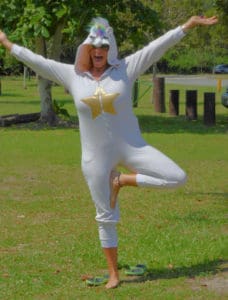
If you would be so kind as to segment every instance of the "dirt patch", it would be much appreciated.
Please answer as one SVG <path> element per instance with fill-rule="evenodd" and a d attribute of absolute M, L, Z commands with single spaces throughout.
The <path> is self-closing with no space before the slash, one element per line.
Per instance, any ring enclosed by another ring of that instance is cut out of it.
<path fill-rule="evenodd" d="M 187 282 L 191 284 L 193 290 L 201 290 L 206 288 L 207 289 L 219 295 L 224 296 L 228 295 L 228 262 L 222 262 L 218 269 L 218 272 L 214 275 L 205 278 L 195 279 L 191 279 Z"/>

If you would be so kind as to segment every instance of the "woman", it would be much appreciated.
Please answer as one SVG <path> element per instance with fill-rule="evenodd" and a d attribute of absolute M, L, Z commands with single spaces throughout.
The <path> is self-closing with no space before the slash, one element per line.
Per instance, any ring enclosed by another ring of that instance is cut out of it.
<path fill-rule="evenodd" d="M 14 44 L 8 40 L 4 33 L 0 31 L 0 43 L 6 48 L 19 60 L 23 62 L 43 77 L 63 85 L 72 95 L 78 112 L 82 147 L 82 169 L 89 187 L 96 209 L 96 219 L 98 223 L 99 236 L 109 269 L 109 278 L 105 288 L 116 288 L 120 282 L 117 267 L 117 239 L 116 224 L 119 219 L 119 208 L 116 200 L 121 187 L 128 186 L 174 187 L 182 185 L 186 180 L 186 173 L 169 158 L 145 142 L 141 135 L 137 120 L 132 111 L 131 91 L 134 81 L 162 56 L 167 49 L 174 45 L 183 38 L 188 30 L 198 25 L 212 25 L 218 22 L 216 17 L 207 18 L 205 17 L 193 16 L 183 25 L 168 32 L 139 51 L 121 60 L 117 58 L 117 50 L 115 38 L 112 29 L 106 20 L 101 18 L 94 19 L 91 25 L 89 36 L 78 49 L 76 58 L 75 66 L 61 63 L 47 59 L 33 53 L 29 50 Z M 130 172 L 129 174 L 119 173 L 116 169 L 117 165 L 121 165 L 127 168 Z"/>

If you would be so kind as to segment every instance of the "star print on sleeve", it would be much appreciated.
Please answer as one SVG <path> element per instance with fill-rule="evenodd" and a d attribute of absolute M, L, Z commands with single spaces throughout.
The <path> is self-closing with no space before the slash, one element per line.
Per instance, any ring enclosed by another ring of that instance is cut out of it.
<path fill-rule="evenodd" d="M 117 113 L 114 106 L 113 107 L 114 102 L 119 95 L 119 93 L 109 94 L 106 93 L 103 88 L 99 87 L 98 86 L 95 92 L 92 96 L 82 99 L 83 102 L 90 107 L 92 115 L 93 120 L 94 119 L 104 112 L 115 115 Z"/>

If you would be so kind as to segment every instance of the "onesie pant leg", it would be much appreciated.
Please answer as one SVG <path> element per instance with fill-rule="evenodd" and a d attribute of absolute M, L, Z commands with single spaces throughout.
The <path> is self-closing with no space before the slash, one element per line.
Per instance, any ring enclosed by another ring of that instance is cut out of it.
<path fill-rule="evenodd" d="M 170 188 L 179 186 L 185 183 L 186 179 L 186 175 L 184 171 L 174 162 L 160 151 L 149 145 L 139 147 L 135 147 L 128 145 L 125 151 L 125 158 L 124 162 L 125 166 L 131 170 L 136 173 L 136 181 L 138 186 L 144 186 L 162 188 L 166 187 Z"/>
<path fill-rule="evenodd" d="M 115 209 L 111 209 L 110 204 L 110 173 L 113 168 L 113 164 L 109 157 L 107 160 L 104 155 L 103 157 L 96 157 L 96 161 L 95 159 L 88 162 L 82 162 L 82 169 L 89 187 L 91 195 L 95 205 L 96 209 L 96 219 L 98 223 L 99 239 L 100 237 L 101 245 L 104 249 L 105 248 L 117 247 L 117 237 L 116 224 L 119 220 L 119 208 L 117 204 Z"/>

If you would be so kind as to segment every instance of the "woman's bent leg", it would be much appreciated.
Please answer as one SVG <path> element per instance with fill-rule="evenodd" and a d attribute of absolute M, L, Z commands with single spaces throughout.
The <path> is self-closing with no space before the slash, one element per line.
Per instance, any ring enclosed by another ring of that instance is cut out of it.
<path fill-rule="evenodd" d="M 126 167 L 134 172 L 136 176 L 136 186 L 143 186 L 159 188 L 168 188 L 177 187 L 184 184 L 186 181 L 186 173 L 173 161 L 168 157 L 161 152 L 151 146 L 147 145 L 142 147 L 133 147 L 128 145 L 128 150 L 126 153 L 126 157 L 123 163 L 124 163 Z M 127 185 L 127 177 L 122 176 L 120 179 L 120 184 Z"/>

